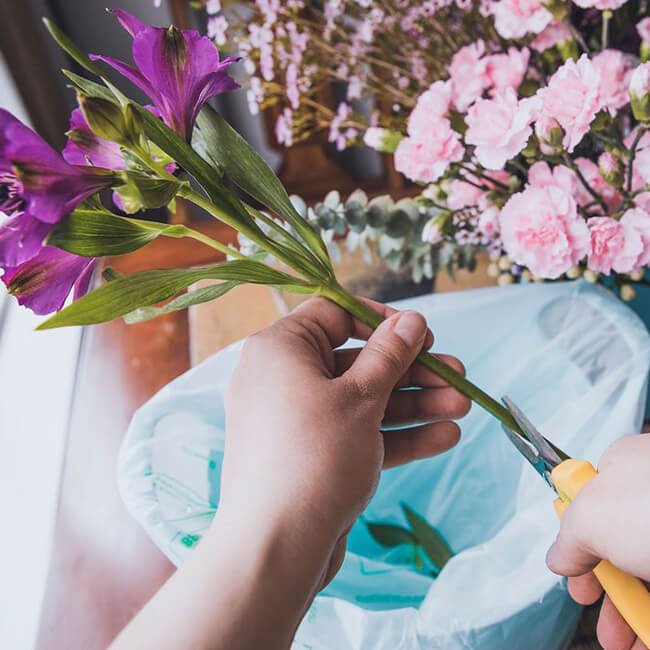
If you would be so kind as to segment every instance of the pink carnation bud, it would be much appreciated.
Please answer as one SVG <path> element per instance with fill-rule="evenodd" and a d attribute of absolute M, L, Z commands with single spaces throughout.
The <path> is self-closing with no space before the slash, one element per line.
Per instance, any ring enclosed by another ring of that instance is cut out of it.
<path fill-rule="evenodd" d="M 630 79 L 629 90 L 633 114 L 636 119 L 640 121 L 646 121 L 650 119 L 650 61 L 639 65 L 633 72 Z"/>
<path fill-rule="evenodd" d="M 600 175 L 607 183 L 613 187 L 621 188 L 624 178 L 624 168 L 621 160 L 615 156 L 610 152 L 603 152 L 599 158 L 598 163 Z"/>
<path fill-rule="evenodd" d="M 637 31 L 642 41 L 642 42 L 650 44 L 650 17 L 646 17 L 639 22 L 636 26 Z"/>
<path fill-rule="evenodd" d="M 441 242 L 443 238 L 440 228 L 440 220 L 437 216 L 430 219 L 425 225 L 423 229 L 422 236 L 422 240 L 433 245 Z"/>

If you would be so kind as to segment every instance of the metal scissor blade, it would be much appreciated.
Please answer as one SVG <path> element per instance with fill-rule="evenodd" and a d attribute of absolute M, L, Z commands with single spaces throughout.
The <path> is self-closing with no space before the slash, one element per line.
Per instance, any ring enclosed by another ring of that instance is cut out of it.
<path fill-rule="evenodd" d="M 547 464 L 530 442 L 526 440 L 520 435 L 514 432 L 506 426 L 502 425 L 503 430 L 511 442 L 530 464 L 541 477 L 552 487 L 554 487 L 550 478 Z"/>
<path fill-rule="evenodd" d="M 560 464 L 563 460 L 554 448 L 530 421 L 519 407 L 508 397 L 504 396 L 502 400 L 510 412 L 513 417 L 537 452 L 539 457 L 545 461 L 551 469 Z"/>

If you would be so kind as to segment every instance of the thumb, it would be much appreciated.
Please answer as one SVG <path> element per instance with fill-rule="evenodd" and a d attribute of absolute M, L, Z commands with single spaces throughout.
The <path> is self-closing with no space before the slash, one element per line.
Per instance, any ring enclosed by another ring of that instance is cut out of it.
<path fill-rule="evenodd" d="M 399 380 L 404 375 L 423 347 L 427 333 L 427 325 L 423 316 L 413 311 L 397 312 L 379 325 L 359 354 L 355 362 L 344 376 L 354 382 L 364 394 L 383 400 L 387 403 L 390 394 Z"/>

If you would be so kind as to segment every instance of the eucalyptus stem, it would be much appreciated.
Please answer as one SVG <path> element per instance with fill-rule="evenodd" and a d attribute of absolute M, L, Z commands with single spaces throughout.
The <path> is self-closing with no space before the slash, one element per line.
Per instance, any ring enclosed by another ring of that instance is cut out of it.
<path fill-rule="evenodd" d="M 442 378 L 451 386 L 476 403 L 508 428 L 521 436 L 527 438 L 506 407 L 447 365 L 436 356 L 423 350 L 417 357 L 418 362 Z M 370 307 L 351 295 L 339 285 L 332 285 L 322 288 L 320 294 L 337 304 L 360 321 L 374 329 L 385 319 Z"/>

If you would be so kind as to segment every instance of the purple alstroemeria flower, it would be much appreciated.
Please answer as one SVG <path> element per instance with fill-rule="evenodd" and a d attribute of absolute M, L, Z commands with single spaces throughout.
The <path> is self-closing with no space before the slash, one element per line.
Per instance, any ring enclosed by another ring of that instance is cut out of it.
<path fill-rule="evenodd" d="M 0 268 L 13 267 L 26 261 L 38 253 L 46 236 L 55 224 L 59 223 L 83 201 L 98 192 L 119 182 L 114 172 L 103 168 L 70 165 L 44 140 L 7 111 L 0 110 L 0 221 Z"/>
<path fill-rule="evenodd" d="M 227 68 L 238 59 L 230 57 L 220 60 L 218 50 L 212 41 L 195 30 L 179 30 L 174 27 L 159 28 L 144 24 L 123 9 L 110 10 L 133 38 L 132 51 L 135 67 L 113 58 L 100 55 L 91 55 L 91 59 L 104 61 L 129 79 L 149 96 L 165 123 L 183 138 L 189 141 L 196 118 L 203 105 L 212 97 L 240 87 L 227 73 Z"/>
<path fill-rule="evenodd" d="M 96 259 L 77 256 L 54 247 L 46 246 L 35 256 L 18 266 L 6 268 L 1 278 L 7 287 L 9 293 L 15 296 L 20 304 L 28 307 L 38 315 L 50 314 L 61 309 L 72 291 L 75 300 L 87 293 Z"/>

